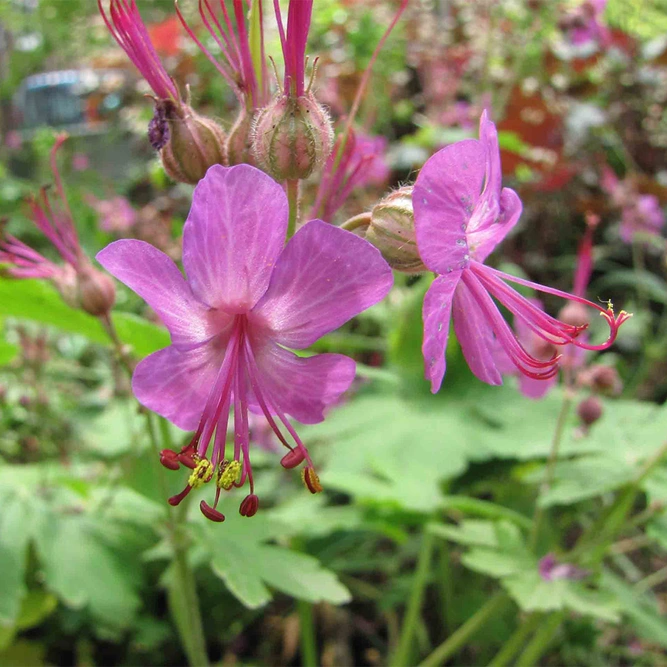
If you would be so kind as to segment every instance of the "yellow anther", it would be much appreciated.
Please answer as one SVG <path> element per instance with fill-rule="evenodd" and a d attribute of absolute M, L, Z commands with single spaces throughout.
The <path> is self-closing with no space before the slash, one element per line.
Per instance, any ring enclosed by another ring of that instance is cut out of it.
<path fill-rule="evenodd" d="M 303 482 L 309 491 L 314 494 L 324 491 L 320 482 L 319 478 L 317 474 L 312 467 L 308 466 L 303 469 L 301 473 Z"/>
<path fill-rule="evenodd" d="M 242 466 L 239 460 L 234 460 L 230 462 L 223 461 L 219 468 L 217 480 L 216 482 L 218 487 L 225 490 L 229 490 L 232 486 L 239 478 Z"/>
<path fill-rule="evenodd" d="M 188 485 L 195 489 L 200 487 L 205 483 L 211 480 L 213 473 L 213 467 L 210 461 L 205 458 L 201 458 L 196 465 L 188 480 Z"/>

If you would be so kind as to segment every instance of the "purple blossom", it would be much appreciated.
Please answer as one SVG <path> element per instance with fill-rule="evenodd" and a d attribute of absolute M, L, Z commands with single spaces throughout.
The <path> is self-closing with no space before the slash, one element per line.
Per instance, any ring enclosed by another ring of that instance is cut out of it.
<path fill-rule="evenodd" d="M 133 375 L 133 391 L 141 403 L 184 429 L 196 431 L 190 443 L 178 453 L 165 449 L 160 460 L 167 468 L 178 469 L 180 463 L 193 469 L 183 492 L 169 500 L 176 505 L 194 488 L 214 479 L 215 504 L 200 503 L 203 514 L 215 521 L 225 519 L 216 508 L 221 490 L 249 483 L 250 495 L 242 502 L 240 512 L 250 517 L 258 507 L 249 455 L 249 411 L 264 415 L 280 442 L 289 450 L 280 463 L 290 469 L 305 461 L 304 482 L 313 493 L 321 489 L 307 450 L 288 419 L 288 415 L 302 423 L 317 423 L 325 417 L 323 411 L 347 389 L 355 377 L 355 361 L 339 354 L 323 354 L 302 358 L 285 348 L 303 349 L 384 297 L 392 286 L 392 274 L 379 252 L 363 239 L 316 219 L 304 225 L 283 249 L 288 223 L 288 201 L 282 188 L 268 176 L 247 164 L 229 168 L 212 166 L 194 190 L 192 207 L 184 228 L 183 251 L 184 278 L 172 260 L 151 245 L 137 240 L 117 240 L 99 253 L 97 259 L 111 273 L 145 299 L 170 331 L 172 344 L 140 362 Z M 231 407 L 234 421 L 234 451 L 226 452 L 226 436 Z M 296 447 L 287 442 L 290 435 Z"/>
<path fill-rule="evenodd" d="M 122 48 L 149 85 L 159 100 L 171 100 L 176 103 L 179 99 L 179 94 L 175 85 L 162 64 L 152 43 L 148 32 L 139 13 L 135 0 L 109 0 L 109 15 L 104 11 L 103 0 L 98 0 L 98 7 L 107 27 L 118 44 Z"/>
<path fill-rule="evenodd" d="M 547 360 L 537 358 L 524 348 L 502 316 L 494 300 L 499 302 L 543 340 L 557 346 L 572 344 L 588 349 L 605 349 L 614 342 L 619 327 L 629 316 L 623 311 L 616 317 L 610 303 L 606 309 L 577 296 L 514 277 L 485 265 L 484 261 L 518 221 L 522 207 L 518 196 L 512 189 L 502 188 L 500 158 L 496 127 L 483 112 L 480 122 L 480 140 L 467 139 L 443 148 L 426 162 L 414 186 L 413 199 L 417 245 L 425 265 L 438 275 L 425 296 L 423 308 L 425 373 L 434 393 L 440 388 L 446 370 L 445 355 L 451 318 L 464 355 L 473 373 L 484 382 L 495 385 L 502 384 L 501 372 L 496 363 L 495 351 L 498 344 L 521 374 L 535 379 L 548 380 L 558 372 L 560 356 L 556 355 Z M 551 317 L 507 284 L 516 283 L 597 309 L 605 318 L 610 328 L 609 338 L 602 345 L 590 345 L 579 338 L 586 326 L 570 325 Z"/>
<path fill-rule="evenodd" d="M 582 4 L 571 13 L 566 19 L 570 39 L 573 45 L 581 45 L 593 42 L 599 43 L 604 45 L 608 43 L 610 39 L 609 31 L 603 21 L 603 17 L 608 0 L 585 0 Z"/>
<path fill-rule="evenodd" d="M 539 561 L 538 570 L 541 578 L 545 581 L 551 581 L 559 579 L 563 579 L 578 580 L 587 577 L 589 572 L 572 564 L 564 563 L 558 563 L 556 556 L 552 553 L 548 553 Z"/>

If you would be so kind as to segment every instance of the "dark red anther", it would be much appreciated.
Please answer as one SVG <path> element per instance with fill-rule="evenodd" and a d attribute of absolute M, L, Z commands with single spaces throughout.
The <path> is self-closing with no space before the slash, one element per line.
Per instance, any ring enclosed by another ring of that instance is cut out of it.
<path fill-rule="evenodd" d="M 207 504 L 203 499 L 200 503 L 200 509 L 203 515 L 208 519 L 215 522 L 222 522 L 225 520 L 225 516 L 220 512 L 216 509 Z"/>
<path fill-rule="evenodd" d="M 165 449 L 160 452 L 160 463 L 165 467 L 171 470 L 178 470 L 180 466 L 178 455 L 177 453 L 169 449 Z"/>
<path fill-rule="evenodd" d="M 243 500 L 240 506 L 239 511 L 242 516 L 251 517 L 255 515 L 258 510 L 259 505 L 259 501 L 258 496 L 254 494 L 250 494 Z"/>
<path fill-rule="evenodd" d="M 197 464 L 196 455 L 196 451 L 193 445 L 187 445 L 177 456 L 180 463 L 187 467 L 191 469 L 195 468 Z"/>
<path fill-rule="evenodd" d="M 177 495 L 173 496 L 168 499 L 169 504 L 173 506 L 177 506 L 189 493 L 192 489 L 191 485 L 187 485 L 183 491 Z"/>
<path fill-rule="evenodd" d="M 301 447 L 293 449 L 282 458 L 280 463 L 284 468 L 289 469 L 295 468 L 303 462 L 305 458 L 305 453 Z"/>

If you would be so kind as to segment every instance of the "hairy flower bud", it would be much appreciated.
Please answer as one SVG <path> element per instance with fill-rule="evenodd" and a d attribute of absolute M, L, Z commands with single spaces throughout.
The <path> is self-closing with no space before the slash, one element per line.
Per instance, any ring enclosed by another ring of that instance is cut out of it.
<path fill-rule="evenodd" d="M 281 96 L 276 98 L 256 116 L 252 134 L 252 150 L 259 167 L 278 181 L 304 179 L 311 175 L 315 169 L 322 165 L 331 152 L 333 141 L 333 128 L 328 114 L 322 106 L 317 102 L 311 93 L 299 97 Z"/>
<path fill-rule="evenodd" d="M 227 160 L 230 167 L 239 164 L 248 164 L 255 165 L 255 161 L 252 151 L 252 117 L 242 108 L 227 137 L 226 150 Z"/>
<path fill-rule="evenodd" d="M 603 413 L 603 406 L 599 398 L 595 396 L 589 396 L 580 403 L 577 408 L 577 413 L 586 428 L 599 420 Z"/>
<path fill-rule="evenodd" d="M 115 287 L 111 278 L 105 274 L 91 267 L 81 271 L 78 275 L 78 291 L 80 308 L 89 314 L 98 317 L 107 314 L 112 308 L 115 302 Z"/>
<path fill-rule="evenodd" d="M 185 104 L 177 105 L 169 100 L 160 100 L 156 105 L 156 114 L 148 131 L 154 146 L 162 145 L 160 153 L 164 169 L 171 178 L 177 181 L 192 184 L 198 183 L 213 164 L 226 164 L 226 136 L 221 127 L 212 120 L 198 114 L 189 106 Z M 153 143 L 153 139 L 159 139 L 159 143 Z"/>
<path fill-rule="evenodd" d="M 414 214 L 412 204 L 412 187 L 402 187 L 381 200 L 372 210 L 370 224 L 366 231 L 365 238 L 379 249 L 386 261 L 393 269 L 407 273 L 423 272 L 427 270 L 422 261 L 417 248 L 414 224 Z"/>

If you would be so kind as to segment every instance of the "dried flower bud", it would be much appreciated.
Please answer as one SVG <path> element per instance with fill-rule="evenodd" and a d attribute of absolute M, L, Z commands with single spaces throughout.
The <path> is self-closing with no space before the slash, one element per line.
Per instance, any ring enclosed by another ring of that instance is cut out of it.
<path fill-rule="evenodd" d="M 221 127 L 212 120 L 198 114 L 186 104 L 177 105 L 169 100 L 161 100 L 156 105 L 156 120 L 160 114 L 165 114 L 160 133 L 156 128 L 149 128 L 149 132 L 159 137 L 163 147 L 160 154 L 165 171 L 174 180 L 195 185 L 201 179 L 212 164 L 226 164 L 226 136 Z M 165 121 L 169 131 L 163 130 Z"/>
<path fill-rule="evenodd" d="M 311 93 L 299 97 L 281 96 L 276 98 L 256 116 L 252 134 L 252 150 L 258 166 L 278 181 L 304 179 L 311 175 L 315 169 L 322 165 L 331 152 L 333 141 L 333 128 L 328 114 L 322 106 L 317 102 Z"/>
<path fill-rule="evenodd" d="M 79 304 L 80 308 L 89 314 L 98 317 L 106 314 L 112 309 L 115 302 L 115 287 L 111 278 L 107 275 L 89 266 L 78 274 L 78 286 Z"/>
<path fill-rule="evenodd" d="M 558 319 L 563 322 L 570 325 L 579 327 L 588 325 L 590 321 L 589 313 L 586 307 L 581 303 L 570 301 L 560 311 L 558 315 Z"/>
<path fill-rule="evenodd" d="M 232 127 L 227 137 L 226 150 L 227 159 L 229 166 L 241 164 L 248 164 L 255 165 L 254 157 L 252 154 L 252 117 L 243 108 Z"/>
<path fill-rule="evenodd" d="M 583 424 L 587 427 L 599 420 L 603 413 L 603 406 L 599 398 L 595 396 L 589 396 L 580 403 L 577 408 L 577 413 Z"/>
<path fill-rule="evenodd" d="M 606 395 L 615 396 L 619 395 L 622 391 L 623 385 L 617 370 L 613 367 L 600 364 L 594 364 L 580 373 L 578 377 L 578 382 L 581 386 L 585 386 L 595 392 Z"/>
<path fill-rule="evenodd" d="M 418 252 L 414 224 L 414 214 L 412 204 L 412 187 L 402 187 L 381 200 L 372 210 L 370 224 L 366 231 L 365 238 L 379 249 L 386 261 L 393 269 L 407 273 L 423 272 L 427 270 Z"/>

